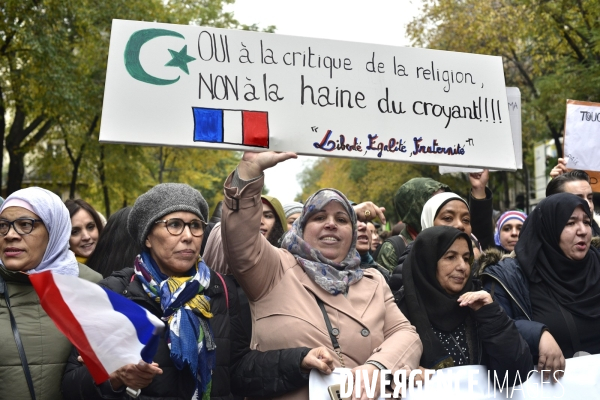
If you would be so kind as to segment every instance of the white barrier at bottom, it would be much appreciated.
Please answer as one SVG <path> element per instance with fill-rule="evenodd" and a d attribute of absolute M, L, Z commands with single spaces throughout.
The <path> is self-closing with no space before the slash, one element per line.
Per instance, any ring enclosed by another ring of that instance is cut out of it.
<path fill-rule="evenodd" d="M 412 400 L 445 399 L 467 399 L 471 400 L 486 399 L 511 399 L 522 400 L 545 399 L 574 399 L 581 400 L 596 399 L 600 400 L 600 355 L 589 356 L 567 359 L 564 375 L 556 384 L 548 380 L 543 381 L 540 374 L 533 368 L 528 377 L 519 377 L 513 382 L 508 382 L 508 377 L 495 375 L 483 366 L 465 366 L 449 368 L 436 372 L 423 388 L 408 388 L 406 392 L 406 398 Z M 342 384 L 342 380 L 350 373 L 348 369 L 337 368 L 331 375 L 324 375 L 315 370 L 311 370 L 309 388 L 310 400 L 332 400 L 329 394 L 328 387 L 332 385 Z"/>

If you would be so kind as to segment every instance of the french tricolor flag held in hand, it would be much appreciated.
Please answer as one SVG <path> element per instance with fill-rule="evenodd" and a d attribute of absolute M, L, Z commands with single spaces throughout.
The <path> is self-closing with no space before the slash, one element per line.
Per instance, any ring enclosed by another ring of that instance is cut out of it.
<path fill-rule="evenodd" d="M 217 109 L 193 107 L 194 123 L 194 141 L 217 143 L 235 144 L 252 147 L 256 147 L 269 148 L 269 136 L 268 113 L 260 111 L 236 110 Z"/>
<path fill-rule="evenodd" d="M 111 373 L 128 364 L 137 364 L 141 358 L 147 363 L 151 363 L 158 347 L 159 337 L 165 326 L 162 321 L 140 306 L 120 295 L 95 284 L 73 276 L 60 275 L 48 271 L 37 274 L 30 275 L 30 279 L 39 297 L 43 308 L 59 329 L 78 350 L 97 385 L 106 381 Z"/>

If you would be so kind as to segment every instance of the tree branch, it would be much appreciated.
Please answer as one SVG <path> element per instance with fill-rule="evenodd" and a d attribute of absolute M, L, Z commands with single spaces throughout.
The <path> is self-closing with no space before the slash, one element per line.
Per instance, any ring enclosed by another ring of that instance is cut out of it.
<path fill-rule="evenodd" d="M 75 159 L 73 155 L 73 153 L 70 147 L 69 146 L 67 136 L 63 130 L 63 136 L 65 144 L 65 148 L 69 157 L 69 158 L 73 164 L 75 163 Z"/>
<path fill-rule="evenodd" d="M 551 17 L 557 24 L 560 32 L 577 56 L 578 60 L 582 63 L 585 62 L 585 57 L 579 48 L 579 47 L 571 37 L 568 32 L 564 27 L 569 25 L 563 20 L 565 19 L 561 16 L 558 16 L 553 13 L 548 11 Z"/>
<path fill-rule="evenodd" d="M 514 49 L 511 46 L 510 50 L 513 57 L 506 57 L 513 62 L 531 90 L 535 98 L 539 98 L 539 93 L 533 81 L 524 67 L 521 63 Z"/>
<path fill-rule="evenodd" d="M 63 136 L 66 150 L 71 161 L 74 165 L 79 163 L 81 161 L 82 155 L 86 146 L 86 141 L 81 145 L 79 149 L 78 155 L 76 158 L 73 154 L 73 152 L 68 143 L 68 136 L 65 131 L 61 125 L 61 129 L 63 132 Z M 86 138 L 91 138 L 99 120 L 99 115 L 96 115 L 90 125 L 86 134 Z"/>
<path fill-rule="evenodd" d="M 27 152 L 38 144 L 41 139 L 45 136 L 49 129 L 53 126 L 54 122 L 52 119 L 48 119 L 40 129 L 37 132 L 33 137 L 21 146 L 21 150 Z"/>
<path fill-rule="evenodd" d="M 585 11 L 581 0 L 577 0 L 578 7 L 581 14 L 583 20 L 589 32 L 590 31 L 591 33 L 592 29 L 592 28 L 587 18 L 587 14 Z"/>
<path fill-rule="evenodd" d="M 9 133 L 6 137 L 5 141 L 7 149 L 11 149 L 17 147 L 20 142 L 17 139 L 19 135 L 19 132 L 23 130 L 23 127 L 25 119 L 25 114 L 20 106 L 17 105 L 16 108 L 14 117 L 10 128 Z"/>
<path fill-rule="evenodd" d="M 5 106 L 3 90 L 2 89 L 2 85 L 0 85 L 0 155 L 4 155 L 4 141 L 6 134 L 6 121 L 5 116 L 6 110 Z M 0 157 L 0 189 L 2 186 L 2 179 L 3 161 L 3 157 Z"/>
<path fill-rule="evenodd" d="M 10 33 L 12 34 L 7 35 L 7 37 L 4 43 L 0 49 L 0 53 L 4 55 L 6 54 L 6 51 L 15 35 L 15 33 L 14 31 Z"/>
<path fill-rule="evenodd" d="M 577 58 L 580 63 L 584 63 L 586 60 L 586 58 L 581 51 L 575 42 L 568 33 L 568 31 L 563 29 L 562 32 L 563 36 L 569 45 L 573 50 L 577 56 Z"/>
<path fill-rule="evenodd" d="M 98 123 L 99 119 L 99 115 L 95 115 L 95 116 L 88 130 L 87 137 L 90 138 L 91 138 L 96 127 Z"/>

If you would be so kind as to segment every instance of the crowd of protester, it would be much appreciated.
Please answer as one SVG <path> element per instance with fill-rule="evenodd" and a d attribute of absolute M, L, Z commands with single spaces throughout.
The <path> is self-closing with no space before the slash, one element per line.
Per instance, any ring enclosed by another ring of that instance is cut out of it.
<path fill-rule="evenodd" d="M 600 353 L 600 234 L 589 177 L 584 171 L 568 171 L 562 159 L 552 171 L 545 198 L 532 210 L 504 210 L 495 220 L 488 171 L 468 175 L 472 187 L 465 199 L 431 178 L 414 178 L 400 186 L 393 198 L 398 223 L 386 230 L 385 210 L 370 201 L 354 204 L 335 188 L 318 190 L 303 203 L 282 204 L 276 198 L 262 194 L 265 170 L 296 156 L 292 153 L 246 153 L 224 183 L 223 200 L 211 208 L 199 191 L 183 183 L 158 184 L 107 220 L 83 199 L 62 201 L 55 193 L 34 186 L 8 195 L 0 210 L 0 399 L 129 399 L 217 399 L 264 398 L 309 399 L 309 370 L 329 374 L 339 366 L 373 377 L 377 371 L 440 369 L 464 365 L 482 365 L 513 382 L 518 374 L 523 382 L 535 367 L 561 379 L 567 357 Z M 122 365 L 104 382 L 95 382 L 82 358 L 42 308 L 28 276 L 45 271 L 79 277 L 127 297 L 164 321 L 165 327 L 153 362 Z"/>

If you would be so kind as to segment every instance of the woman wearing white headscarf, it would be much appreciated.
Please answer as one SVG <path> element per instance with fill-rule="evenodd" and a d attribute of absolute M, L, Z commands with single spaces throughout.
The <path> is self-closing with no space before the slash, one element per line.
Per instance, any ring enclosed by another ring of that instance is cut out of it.
<path fill-rule="evenodd" d="M 455 228 L 471 237 L 472 244 L 475 255 L 475 259 L 478 259 L 481 253 L 479 243 L 472 233 L 471 216 L 470 210 L 467 202 L 463 198 L 456 194 L 451 192 L 444 192 L 435 195 L 428 200 L 423 207 L 421 215 L 421 221 L 422 231 L 435 226 L 450 226 Z M 390 286 L 393 291 L 399 290 L 403 284 L 403 265 L 412 250 L 412 243 L 407 246 L 404 252 L 399 258 L 399 264 L 394 270 L 390 279 Z"/>
<path fill-rule="evenodd" d="M 67 338 L 62 335 L 40 305 L 39 299 L 29 280 L 29 275 L 47 271 L 59 274 L 76 276 L 94 282 L 101 281 L 101 275 L 78 263 L 74 255 L 69 249 L 69 240 L 71 232 L 71 223 L 68 211 L 59 197 L 47 190 L 35 186 L 17 191 L 8 197 L 0 209 L 0 317 L 0 382 L 2 393 L 12 399 L 62 399 L 60 390 L 61 378 L 72 346 Z"/>

